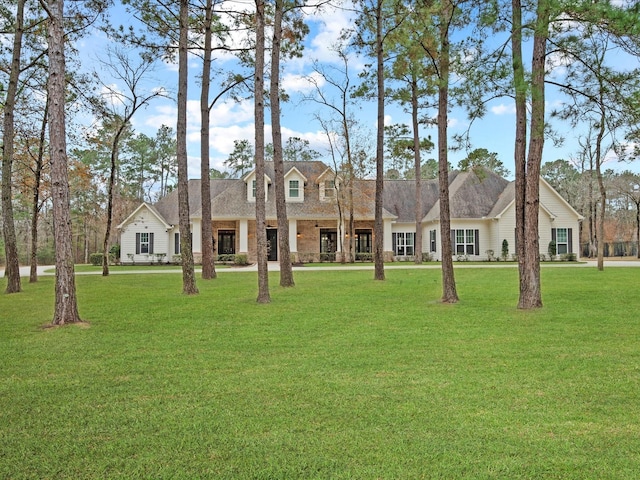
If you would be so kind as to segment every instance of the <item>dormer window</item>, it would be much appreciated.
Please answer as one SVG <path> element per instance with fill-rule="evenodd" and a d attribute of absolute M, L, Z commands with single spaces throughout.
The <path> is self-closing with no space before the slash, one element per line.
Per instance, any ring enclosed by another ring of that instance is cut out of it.
<path fill-rule="evenodd" d="M 326 180 L 324 183 L 324 196 L 327 197 L 333 197 L 335 193 L 335 181 L 333 180 Z"/>
<path fill-rule="evenodd" d="M 287 202 L 300 203 L 304 202 L 304 187 L 307 181 L 303 174 L 295 167 L 292 167 L 285 175 L 285 197 Z"/>
<path fill-rule="evenodd" d="M 246 186 L 246 196 L 248 202 L 255 202 L 257 195 L 257 179 L 254 171 L 244 179 Z M 268 176 L 264 175 L 264 189 L 265 201 L 267 201 L 268 195 L 268 188 L 271 181 Z"/>
<path fill-rule="evenodd" d="M 297 180 L 290 180 L 289 183 L 289 197 L 293 199 L 294 198 L 299 198 L 300 194 L 299 187 L 299 181 Z"/>

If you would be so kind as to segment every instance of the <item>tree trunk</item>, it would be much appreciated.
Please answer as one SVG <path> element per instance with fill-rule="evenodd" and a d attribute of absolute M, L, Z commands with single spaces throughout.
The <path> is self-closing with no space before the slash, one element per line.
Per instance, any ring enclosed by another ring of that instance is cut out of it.
<path fill-rule="evenodd" d="M 606 121 L 604 108 L 601 110 L 600 125 L 596 140 L 595 161 L 596 159 L 596 172 L 600 196 L 600 213 L 597 224 L 598 236 L 599 240 L 597 244 L 597 267 L 599 271 L 604 270 L 604 247 L 605 243 L 604 232 L 604 227 L 606 211 L 606 190 L 602 173 L 602 144 L 605 134 L 605 129 Z M 603 105 L 604 99 L 600 98 L 600 105 Z M 600 91 L 604 88 L 601 86 Z"/>
<path fill-rule="evenodd" d="M 75 281 L 72 245 L 72 234 L 70 210 L 70 196 L 68 178 L 66 144 L 65 101 L 65 67 L 63 22 L 64 0 L 50 0 L 48 5 L 49 13 L 48 49 L 49 57 L 49 69 L 48 94 L 50 102 L 49 119 L 49 127 L 51 166 L 51 180 L 56 264 L 55 301 L 53 325 L 62 325 L 81 321 L 78 311 Z"/>
<path fill-rule="evenodd" d="M 189 5 L 188 0 L 180 0 L 180 34 L 178 47 L 179 51 L 179 76 L 177 110 L 177 152 L 178 174 L 178 196 L 180 243 L 182 262 L 183 286 L 183 293 L 189 295 L 198 293 L 195 277 L 191 237 L 189 204 L 186 129 L 187 90 L 188 70 L 187 64 L 188 58 L 188 39 Z"/>
<path fill-rule="evenodd" d="M 456 287 L 453 264 L 453 257 L 451 237 L 448 166 L 448 94 L 450 59 L 450 47 L 448 26 L 450 18 L 453 12 L 453 6 L 450 1 L 446 1 L 441 15 L 440 30 L 440 54 L 439 61 L 440 75 L 439 82 L 437 127 L 438 131 L 439 194 L 440 208 L 440 226 L 442 253 L 442 272 L 443 290 L 442 303 L 455 303 L 459 300 Z"/>
<path fill-rule="evenodd" d="M 640 260 L 640 202 L 636 202 L 636 248 L 637 252 L 636 255 Z"/>
<path fill-rule="evenodd" d="M 514 82 L 516 117 L 516 126 L 514 152 L 515 174 L 515 198 L 516 226 L 515 237 L 519 276 L 519 291 L 522 291 L 524 284 L 525 258 L 525 227 L 524 215 L 526 191 L 526 144 L 527 129 L 526 122 L 527 118 L 526 101 L 527 84 L 526 86 L 522 49 L 522 9 L 520 0 L 512 0 L 512 61 L 514 72 Z"/>
<path fill-rule="evenodd" d="M 413 141 L 414 154 L 415 184 L 415 217 L 416 229 L 414 243 L 414 263 L 418 265 L 422 263 L 422 203 L 421 180 L 421 166 L 420 143 L 419 129 L 418 108 L 418 90 L 417 81 L 414 73 L 411 85 Z"/>
<path fill-rule="evenodd" d="M 211 30 L 212 12 L 212 0 L 206 0 L 204 54 L 200 104 L 201 114 L 201 200 L 202 222 L 201 233 L 202 255 L 202 278 L 206 280 L 216 278 L 214 259 L 213 232 L 212 224 L 210 172 L 209 135 L 210 118 L 209 99 L 212 34 Z"/>
<path fill-rule="evenodd" d="M 17 293 L 21 291 L 21 284 L 19 262 L 12 201 L 12 170 L 14 150 L 14 115 L 20 71 L 20 63 L 23 31 L 24 9 L 25 0 L 18 0 L 17 6 L 15 30 L 10 74 L 4 106 L 3 133 L 2 176 L 2 197 L 3 229 L 5 246 L 7 287 L 6 294 Z"/>
<path fill-rule="evenodd" d="M 532 61 L 531 96 L 531 136 L 526 165 L 526 178 L 524 212 L 524 260 L 522 264 L 520 292 L 518 308 L 523 309 L 532 309 L 542 307 L 540 274 L 539 231 L 538 219 L 540 202 L 539 197 L 540 169 L 544 143 L 545 111 L 545 73 L 546 45 L 548 33 L 549 17 L 549 10 L 546 0 L 538 0 L 536 27 L 534 35 Z"/>
<path fill-rule="evenodd" d="M 377 142 L 376 149 L 375 213 L 374 232 L 374 255 L 375 271 L 374 280 L 385 280 L 384 265 L 384 227 L 382 213 L 384 178 L 384 67 L 384 56 L 382 30 L 382 10 L 383 0 L 378 0 L 376 8 L 376 28 L 377 80 L 377 133 L 376 138 Z"/>
<path fill-rule="evenodd" d="M 113 217 L 114 189 L 116 175 L 119 140 L 123 131 L 126 127 L 126 121 L 124 120 L 115 133 L 112 145 L 110 159 L 110 171 L 107 190 L 107 201 L 106 224 L 105 235 L 103 241 L 102 276 L 109 276 L 109 258 L 110 254 L 109 249 L 111 231 L 112 227 Z"/>
<path fill-rule="evenodd" d="M 265 145 L 264 132 L 264 59 L 265 37 L 264 0 L 256 0 L 256 47 L 254 93 L 255 148 L 256 196 L 256 230 L 258 277 L 258 303 L 270 303 L 267 250 L 265 193 L 264 179 L 265 175 L 264 152 Z"/>
<path fill-rule="evenodd" d="M 279 81 L 280 75 L 280 57 L 282 32 L 283 0 L 275 0 L 275 6 L 271 55 L 270 96 L 270 101 L 273 145 L 274 151 L 274 179 L 275 197 L 278 232 L 278 252 L 280 267 L 280 286 L 285 287 L 294 287 L 294 281 L 290 254 L 289 229 L 286 207 L 284 172 L 280 115 Z"/>
<path fill-rule="evenodd" d="M 37 257 L 38 243 L 38 224 L 40 208 L 40 186 L 44 161 L 44 153 L 46 137 L 47 117 L 49 109 L 49 98 L 46 99 L 40 133 L 40 139 L 34 174 L 34 186 L 32 194 L 32 207 L 31 230 L 31 250 L 30 273 L 30 283 L 34 283 L 38 281 L 37 267 L 38 265 Z"/>

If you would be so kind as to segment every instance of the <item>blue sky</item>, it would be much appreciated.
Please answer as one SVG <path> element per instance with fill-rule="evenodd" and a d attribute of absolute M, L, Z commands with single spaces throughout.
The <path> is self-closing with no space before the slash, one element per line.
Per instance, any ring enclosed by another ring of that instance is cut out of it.
<path fill-rule="evenodd" d="M 312 14 L 308 18 L 312 33 L 306 38 L 303 58 L 285 61 L 281 84 L 291 97 L 291 101 L 282 104 L 283 141 L 292 136 L 308 140 L 313 148 L 323 154 L 327 153 L 327 142 L 319 124 L 313 118 L 319 107 L 300 100 L 302 96 L 309 93 L 311 87 L 304 77 L 312 73 L 311 65 L 315 61 L 334 63 L 338 59 L 329 47 L 336 42 L 342 29 L 352 26 L 352 14 L 344 10 L 327 9 L 320 14 Z M 234 140 L 247 139 L 254 142 L 253 103 L 249 100 L 238 103 L 232 100 L 223 100 L 214 107 L 211 117 L 211 168 L 224 169 L 222 164 L 232 150 Z M 513 174 L 513 148 L 515 111 L 512 99 L 504 98 L 490 102 L 484 118 L 475 122 L 471 128 L 472 148 L 484 148 L 497 153 L 499 158 Z M 199 89 L 196 79 L 201 69 L 200 59 L 193 57 L 189 61 L 188 131 L 189 177 L 199 178 L 200 136 Z M 138 112 L 132 122 L 135 130 L 152 136 L 162 124 L 176 128 L 176 106 L 174 100 L 156 99 L 146 108 Z M 555 123 L 554 127 L 566 140 L 560 148 L 546 141 L 543 161 L 574 158 L 578 152 L 577 133 L 567 126 Z M 177 66 L 159 61 L 154 73 L 147 80 L 147 88 L 165 88 L 174 98 L 177 87 Z M 469 121 L 463 111 L 454 109 L 450 114 L 449 128 L 451 136 L 469 129 Z M 362 101 L 360 108 L 361 122 L 365 130 L 375 131 L 375 103 Z M 389 105 L 386 110 L 385 123 L 410 123 L 410 118 L 399 106 Z M 85 40 L 80 47 L 91 56 L 99 55 L 106 39 L 93 37 Z M 561 98 L 551 89 L 547 90 L 547 112 L 557 105 Z M 351 61 L 353 79 L 364 66 L 365 60 L 354 56 Z M 605 167 L 620 170 L 628 168 L 638 169 L 633 165 L 621 164 L 613 158 Z M 464 151 L 450 152 L 450 161 L 454 166 L 468 153 Z M 218 58 L 218 64 L 225 68 L 234 68 L 233 56 Z M 268 111 L 266 117 L 266 138 L 269 143 L 271 133 Z M 436 138 L 435 126 L 424 130 L 423 134 Z M 118 14 L 118 21 L 126 24 L 129 20 L 126 13 L 122 12 Z"/>

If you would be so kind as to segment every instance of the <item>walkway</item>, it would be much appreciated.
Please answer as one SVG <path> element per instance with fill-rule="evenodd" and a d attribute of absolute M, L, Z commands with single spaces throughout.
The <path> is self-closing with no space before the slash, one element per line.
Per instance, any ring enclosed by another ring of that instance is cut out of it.
<path fill-rule="evenodd" d="M 346 264 L 348 265 L 316 266 L 294 266 L 293 271 L 352 270 L 374 270 L 373 265 Z M 126 274 L 182 273 L 180 269 L 165 269 L 160 266 L 146 269 L 126 270 L 111 270 L 110 273 L 115 275 Z M 514 268 L 518 265 L 514 263 L 493 262 L 489 263 L 476 263 L 454 262 L 455 268 Z M 440 262 L 433 262 L 417 265 L 407 262 L 408 263 L 385 264 L 385 270 L 406 269 L 440 269 Z M 543 268 L 552 267 L 586 267 L 597 268 L 597 260 L 588 259 L 577 263 L 569 262 L 546 262 L 542 264 Z M 640 259 L 619 259 L 605 259 L 605 268 L 614 267 L 640 267 Z M 253 272 L 257 272 L 257 263 L 244 267 L 218 268 L 216 273 Z M 54 276 L 54 266 L 38 266 L 38 276 Z M 21 277 L 30 277 L 30 266 L 22 266 L 20 270 Z M 269 271 L 279 271 L 279 262 L 269 262 L 268 267 Z M 90 272 L 76 272 L 76 275 L 101 275 L 101 271 L 92 271 Z M 4 268 L 0 268 L 0 277 L 4 275 Z M 195 272 L 200 273 L 201 269 L 197 266 Z"/>

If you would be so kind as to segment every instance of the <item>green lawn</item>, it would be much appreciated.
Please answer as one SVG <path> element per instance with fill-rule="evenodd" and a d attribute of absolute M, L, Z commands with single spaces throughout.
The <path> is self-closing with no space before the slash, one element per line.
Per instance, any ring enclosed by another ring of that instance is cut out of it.
<path fill-rule="evenodd" d="M 371 271 L 296 271 L 296 288 L 281 289 L 276 274 L 271 277 L 272 304 L 256 305 L 256 273 L 225 274 L 210 282 L 199 281 L 200 296 L 182 296 L 180 274 L 77 276 L 81 315 L 90 325 L 41 328 L 52 319 L 54 277 L 43 277 L 36 286 L 24 282 L 22 294 L 0 294 L 0 478 L 27 479 L 185 478 L 326 479 L 637 479 L 640 471 L 640 268 L 592 268 L 543 268 L 544 309 L 532 312 L 517 311 L 517 269 L 457 269 L 459 305 L 440 305 L 440 270 L 388 270 L 386 282 L 373 282 Z"/>

